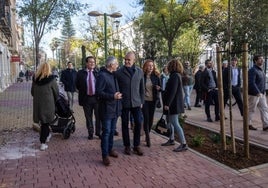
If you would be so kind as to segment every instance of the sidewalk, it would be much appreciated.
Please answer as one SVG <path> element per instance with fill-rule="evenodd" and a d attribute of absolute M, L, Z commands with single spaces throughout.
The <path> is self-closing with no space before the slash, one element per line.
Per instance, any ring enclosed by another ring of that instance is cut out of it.
<path fill-rule="evenodd" d="M 39 150 L 39 137 L 38 133 L 32 130 L 32 123 L 31 119 L 32 115 L 31 98 L 29 90 L 31 82 L 26 83 L 21 83 L 15 84 L 3 93 L 0 93 L 0 129 L 14 128 L 19 125 L 24 129 L 16 129 L 11 132 L 5 131 L 0 131 L 0 138 L 4 137 L 5 145 L 0 146 L 0 188 L 9 188 L 18 187 L 23 188 L 40 187 L 44 188 L 87 187 L 99 188 L 104 187 L 124 187 L 128 188 L 151 187 L 183 187 L 268 187 L 268 164 L 237 171 L 216 162 L 193 151 L 191 149 L 187 152 L 177 153 L 172 152 L 173 147 L 163 147 L 159 145 L 167 140 L 157 134 L 151 133 L 151 140 L 152 144 L 151 148 L 145 147 L 144 135 L 141 140 L 141 146 L 144 151 L 144 156 L 138 156 L 134 154 L 128 156 L 123 154 L 122 138 L 121 135 L 115 137 L 115 149 L 119 154 L 119 158 L 115 159 L 111 158 L 111 166 L 105 167 L 101 161 L 100 140 L 96 137 L 92 140 L 87 140 L 87 132 L 82 108 L 75 103 L 74 109 L 76 121 L 76 132 L 70 136 L 68 140 L 63 140 L 61 134 L 54 134 L 49 144 L 48 150 L 44 152 Z M 214 123 L 208 124 L 205 118 L 203 109 L 193 107 L 191 111 L 186 111 L 189 121 L 213 128 L 219 127 L 219 123 Z M 267 145 L 266 134 L 260 131 L 250 132 L 250 137 L 263 145 Z M 239 128 L 242 121 L 238 115 L 233 117 L 238 119 L 234 125 L 238 127 L 235 132 L 236 136 L 243 135 Z M 118 129 L 120 129 L 120 119 L 118 122 Z M 157 111 L 156 118 L 161 114 Z"/>

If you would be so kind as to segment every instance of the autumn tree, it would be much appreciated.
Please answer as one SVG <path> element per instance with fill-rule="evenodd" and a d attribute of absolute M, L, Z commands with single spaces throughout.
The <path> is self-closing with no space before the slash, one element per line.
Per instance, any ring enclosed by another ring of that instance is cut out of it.
<path fill-rule="evenodd" d="M 68 12 L 71 16 L 75 14 L 84 7 L 88 5 L 81 4 L 78 0 L 49 0 L 51 1 L 43 0 L 26 0 L 18 2 L 18 8 L 20 17 L 24 19 L 25 25 L 29 26 L 33 32 L 35 51 L 35 64 L 38 65 L 39 63 L 39 46 L 42 39 L 45 33 L 52 30 L 56 29 L 66 14 L 64 13 Z"/>

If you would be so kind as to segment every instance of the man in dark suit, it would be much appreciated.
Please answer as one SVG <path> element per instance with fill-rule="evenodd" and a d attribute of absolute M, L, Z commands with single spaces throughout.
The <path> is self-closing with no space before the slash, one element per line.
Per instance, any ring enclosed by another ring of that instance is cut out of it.
<path fill-rule="evenodd" d="M 89 140 L 93 139 L 94 128 L 93 127 L 93 111 L 94 109 L 95 121 L 95 135 L 99 137 L 100 139 L 100 133 L 101 129 L 99 115 L 97 96 L 95 94 L 95 87 L 96 79 L 98 75 L 98 71 L 96 69 L 96 65 L 95 58 L 92 56 L 88 56 L 86 59 L 86 67 L 83 69 L 78 71 L 77 76 L 76 83 L 76 87 L 78 91 L 78 95 L 79 105 L 83 107 L 84 112 L 86 120 L 86 124 L 88 131 L 88 138 Z"/>
<path fill-rule="evenodd" d="M 124 65 L 119 70 L 114 73 L 118 81 L 119 85 L 120 92 L 122 93 L 122 113 L 121 117 L 122 121 L 122 131 L 123 141 L 125 148 L 124 153 L 129 156 L 131 153 L 130 145 L 129 130 L 128 126 L 130 117 L 130 111 L 133 116 L 135 125 L 134 128 L 133 150 L 135 154 L 139 155 L 143 155 L 143 152 L 140 147 L 140 135 L 142 119 L 142 111 L 141 109 L 144 102 L 144 73 L 139 67 L 135 66 L 135 52 L 128 52 L 125 57 Z"/>
<path fill-rule="evenodd" d="M 207 121 L 209 122 L 213 122 L 211 118 L 210 111 L 210 105 L 214 103 L 215 107 L 215 121 L 220 121 L 219 110 L 218 92 L 217 83 L 216 73 L 212 68 L 212 61 L 209 59 L 205 61 L 205 65 L 206 67 L 201 76 L 201 87 L 204 94 L 205 112 L 207 116 Z"/>
<path fill-rule="evenodd" d="M 193 89 L 197 90 L 196 91 L 196 96 L 195 105 L 193 106 L 197 107 L 201 107 L 201 104 L 200 103 L 202 99 L 201 81 L 201 75 L 204 69 L 204 65 L 199 65 L 199 69 L 195 74 L 195 83 Z"/>
<path fill-rule="evenodd" d="M 224 98 L 224 108 L 229 98 L 229 90 L 230 84 L 231 82 L 232 88 L 232 94 L 234 97 L 239 108 L 241 116 L 243 116 L 243 103 L 241 95 L 240 86 L 241 88 L 241 69 L 237 67 L 238 58 L 234 57 L 231 60 L 231 65 L 230 65 L 226 68 L 223 71 L 223 80 Z M 230 83 L 229 78 L 230 68 L 231 70 L 231 81 Z"/>

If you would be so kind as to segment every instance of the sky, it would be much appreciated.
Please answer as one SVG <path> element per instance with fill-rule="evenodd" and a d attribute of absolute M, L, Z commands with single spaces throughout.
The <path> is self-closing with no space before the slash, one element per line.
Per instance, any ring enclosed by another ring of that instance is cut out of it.
<path fill-rule="evenodd" d="M 79 28 L 80 28 L 83 21 L 84 20 L 86 20 L 88 16 L 87 13 L 91 11 L 98 11 L 102 13 L 106 13 L 119 12 L 122 14 L 122 18 L 118 18 L 120 21 L 120 26 L 129 22 L 131 18 L 136 17 L 138 16 L 141 10 L 141 8 L 136 6 L 137 7 L 135 7 L 137 0 L 80 0 L 81 3 L 85 3 L 89 4 L 89 9 L 82 12 L 77 16 L 72 18 L 72 21 L 74 26 L 76 30 L 76 36 L 80 36 Z M 51 42 L 52 38 L 57 37 L 59 38 L 61 35 L 61 28 L 59 28 L 59 29 L 50 33 L 47 33 L 42 41 L 41 45 L 48 55 L 48 58 L 52 58 L 52 52 L 49 46 L 50 41 Z M 113 7 L 112 9 L 110 8 Z"/>

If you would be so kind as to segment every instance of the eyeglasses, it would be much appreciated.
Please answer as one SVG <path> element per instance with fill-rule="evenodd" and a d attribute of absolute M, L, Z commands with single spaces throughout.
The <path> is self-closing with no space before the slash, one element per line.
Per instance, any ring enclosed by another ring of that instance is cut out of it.
<path fill-rule="evenodd" d="M 126 61 L 131 61 L 131 59 L 123 59 Z"/>

